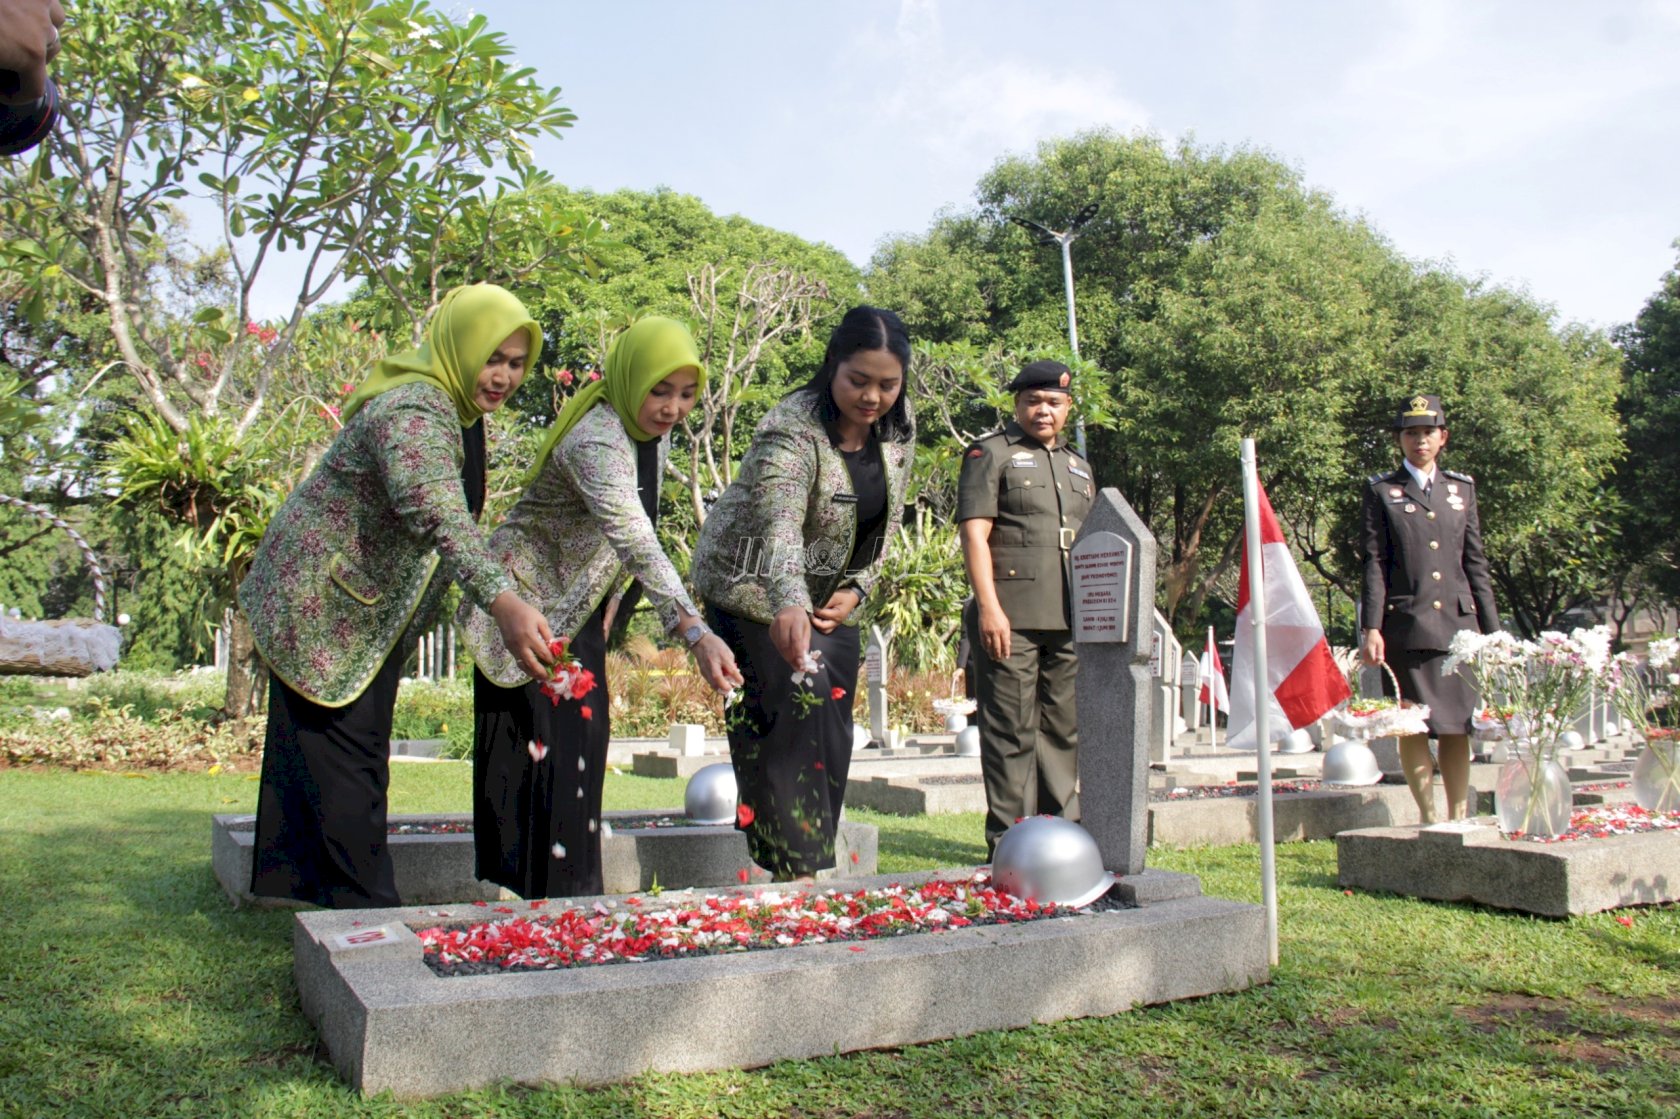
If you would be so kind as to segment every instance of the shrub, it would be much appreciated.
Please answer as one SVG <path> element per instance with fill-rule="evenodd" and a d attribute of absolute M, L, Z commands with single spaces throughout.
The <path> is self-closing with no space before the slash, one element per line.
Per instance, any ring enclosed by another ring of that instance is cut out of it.
<path fill-rule="evenodd" d="M 473 705 L 471 679 L 458 677 L 448 679 L 430 680 L 403 679 L 399 686 L 394 715 L 392 737 L 399 739 L 426 739 L 449 738 L 462 731 L 466 733 L 470 752 Z"/>
<path fill-rule="evenodd" d="M 13 766 L 51 764 L 77 769 L 105 766 L 164 769 L 223 763 L 260 754 L 265 722 L 262 718 L 208 722 L 175 712 L 144 719 L 127 706 L 107 708 L 96 696 L 81 714 L 64 719 L 41 719 L 0 729 L 0 763 Z"/>

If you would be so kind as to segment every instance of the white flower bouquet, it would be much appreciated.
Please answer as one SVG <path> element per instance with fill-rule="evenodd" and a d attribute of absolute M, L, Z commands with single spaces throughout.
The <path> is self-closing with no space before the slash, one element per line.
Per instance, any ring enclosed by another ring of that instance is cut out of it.
<path fill-rule="evenodd" d="M 1644 661 L 1630 653 L 1620 653 L 1610 661 L 1601 681 L 1624 727 L 1639 734 L 1646 744 L 1633 775 L 1634 798 L 1640 806 L 1652 811 L 1680 810 L 1680 761 L 1672 716 L 1664 717 L 1680 679 L 1674 670 L 1680 658 L 1680 639 L 1662 638 L 1649 641 Z"/>
<path fill-rule="evenodd" d="M 1452 639 L 1442 673 L 1459 673 L 1471 682 L 1483 704 L 1473 725 L 1514 741 L 1515 750 L 1507 766 L 1520 768 L 1500 777 L 1500 786 L 1512 809 L 1500 808 L 1501 825 L 1510 833 L 1549 834 L 1568 828 L 1568 780 L 1556 761 L 1562 734 L 1611 664 L 1608 628 L 1577 629 L 1568 635 L 1548 630 L 1531 642 L 1503 632 L 1482 634 L 1462 630 Z"/>

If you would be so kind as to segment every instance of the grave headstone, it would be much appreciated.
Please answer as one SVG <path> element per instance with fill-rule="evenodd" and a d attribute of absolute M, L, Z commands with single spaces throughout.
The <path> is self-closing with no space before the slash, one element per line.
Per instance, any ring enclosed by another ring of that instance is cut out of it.
<path fill-rule="evenodd" d="M 1096 841 L 1106 869 L 1123 876 L 1142 873 L 1148 839 L 1147 779 L 1152 728 L 1152 695 L 1157 685 L 1149 666 L 1151 626 L 1126 624 L 1126 620 L 1152 618 L 1155 587 L 1156 543 L 1149 530 L 1116 489 L 1103 488 L 1071 551 L 1075 558 L 1089 554 L 1085 541 L 1096 537 L 1100 549 L 1126 553 L 1125 583 L 1116 590 L 1120 602 L 1115 625 L 1082 629 L 1096 638 L 1078 641 L 1081 686 L 1075 691 L 1080 732 L 1079 763 L 1081 822 Z M 1077 565 L 1074 569 L 1074 602 L 1082 602 L 1088 589 Z M 1125 546 L 1116 550 L 1114 539 Z"/>
<path fill-rule="evenodd" d="M 1155 682 L 1151 695 L 1153 706 L 1151 715 L 1153 730 L 1150 746 L 1150 762 L 1164 764 L 1171 762 L 1172 746 L 1177 729 L 1177 678 L 1183 649 L 1172 633 L 1170 624 L 1150 603 L 1149 615 L 1152 619 L 1150 669 Z"/>
<path fill-rule="evenodd" d="M 669 740 L 670 748 L 680 756 L 697 756 L 705 753 L 705 727 L 698 724 L 674 723 L 670 725 Z"/>
<path fill-rule="evenodd" d="M 1200 681 L 1200 664 L 1194 656 L 1186 654 L 1180 666 L 1179 709 L 1187 731 L 1192 732 L 1199 730 L 1201 723 L 1202 706 L 1199 702 Z"/>
<path fill-rule="evenodd" d="M 864 665 L 870 715 L 870 728 L 873 740 L 885 747 L 889 746 L 889 733 L 887 689 L 890 635 L 877 626 L 870 626 Z"/>

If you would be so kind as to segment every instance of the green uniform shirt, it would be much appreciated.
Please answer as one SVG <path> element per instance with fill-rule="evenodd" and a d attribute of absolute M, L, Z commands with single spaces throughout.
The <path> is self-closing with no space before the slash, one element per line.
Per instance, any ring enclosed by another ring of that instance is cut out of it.
<path fill-rule="evenodd" d="M 1070 628 L 1068 550 L 1092 504 L 1095 492 L 1090 466 L 1065 443 L 1046 449 L 1011 419 L 1001 431 L 979 439 L 964 454 L 959 480 L 957 520 L 982 518 L 994 521 L 988 542 L 999 603 L 1014 629 L 1065 630 Z"/>

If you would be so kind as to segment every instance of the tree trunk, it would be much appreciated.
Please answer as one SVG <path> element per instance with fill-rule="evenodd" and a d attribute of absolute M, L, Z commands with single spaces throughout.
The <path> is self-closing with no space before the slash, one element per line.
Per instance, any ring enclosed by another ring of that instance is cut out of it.
<path fill-rule="evenodd" d="M 224 714 L 232 719 L 256 715 L 261 709 L 266 692 L 267 669 L 257 652 L 251 628 L 244 612 L 236 606 L 231 613 L 231 622 L 228 637 L 228 662 Z"/>

